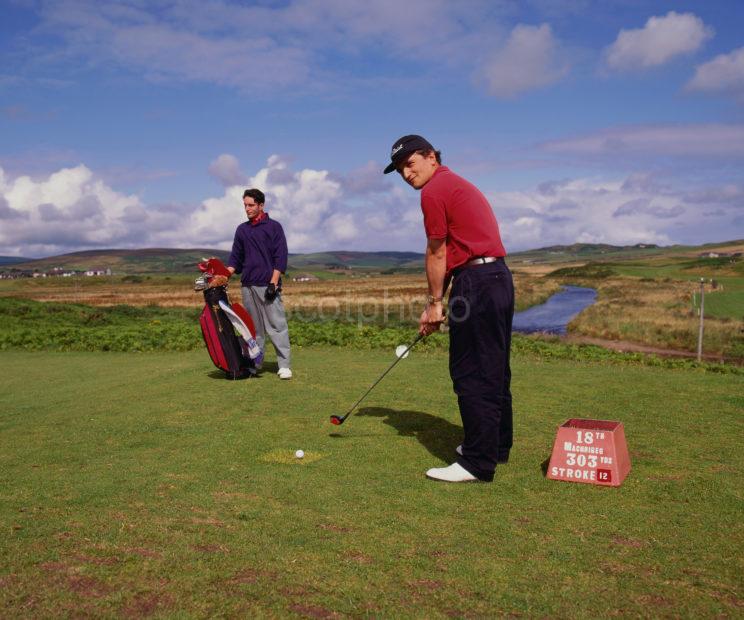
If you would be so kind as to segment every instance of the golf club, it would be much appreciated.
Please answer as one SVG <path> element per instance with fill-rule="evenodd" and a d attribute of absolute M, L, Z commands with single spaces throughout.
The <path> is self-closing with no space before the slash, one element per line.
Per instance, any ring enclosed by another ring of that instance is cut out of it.
<path fill-rule="evenodd" d="M 371 386 L 364 394 L 343 416 L 333 415 L 330 418 L 330 422 L 335 425 L 341 425 L 358 405 L 401 359 L 403 359 L 406 355 L 424 336 L 423 334 L 419 334 L 413 342 L 401 353 L 396 355 L 396 359 L 385 371 Z"/>

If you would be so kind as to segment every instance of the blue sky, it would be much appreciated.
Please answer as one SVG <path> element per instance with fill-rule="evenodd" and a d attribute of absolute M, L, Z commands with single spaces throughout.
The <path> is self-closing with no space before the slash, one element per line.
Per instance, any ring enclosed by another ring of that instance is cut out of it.
<path fill-rule="evenodd" d="M 242 221 L 242 188 L 256 185 L 267 193 L 267 210 L 284 224 L 292 253 L 330 249 L 423 250 L 424 240 L 417 194 L 394 175 L 382 176 L 392 142 L 402 134 L 421 133 L 442 151 L 445 164 L 477 184 L 492 202 L 508 251 L 572 242 L 637 243 L 698 243 L 744 238 L 744 2 L 716 0 L 689 2 L 554 0 L 407 0 L 328 0 L 236 2 L 225 0 L 81 1 L 0 0 L 0 254 L 42 256 L 84 249 L 119 247 L 229 247 L 235 227 Z"/>

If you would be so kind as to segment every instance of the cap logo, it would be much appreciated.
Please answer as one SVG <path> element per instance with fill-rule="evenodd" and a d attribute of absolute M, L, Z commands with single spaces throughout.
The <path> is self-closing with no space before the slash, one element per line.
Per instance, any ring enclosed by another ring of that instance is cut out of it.
<path fill-rule="evenodd" d="M 393 148 L 391 152 L 391 158 L 398 152 L 403 148 L 403 144 L 401 142 L 398 146 Z"/>

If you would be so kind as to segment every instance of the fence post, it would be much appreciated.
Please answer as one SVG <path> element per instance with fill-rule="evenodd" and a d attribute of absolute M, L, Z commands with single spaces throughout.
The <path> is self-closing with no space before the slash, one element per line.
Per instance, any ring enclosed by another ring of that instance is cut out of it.
<path fill-rule="evenodd" d="M 704 278 L 700 278 L 700 312 L 699 331 L 698 336 L 697 357 L 697 361 L 700 362 L 702 358 L 702 346 L 704 326 Z"/>

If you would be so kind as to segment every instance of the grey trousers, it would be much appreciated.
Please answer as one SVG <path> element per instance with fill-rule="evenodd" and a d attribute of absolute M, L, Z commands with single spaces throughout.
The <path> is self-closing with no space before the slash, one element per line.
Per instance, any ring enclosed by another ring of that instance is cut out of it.
<path fill-rule="evenodd" d="M 266 286 L 241 287 L 243 304 L 253 319 L 256 330 L 256 340 L 261 349 L 265 351 L 265 338 L 267 334 L 276 351 L 278 368 L 290 368 L 290 344 L 287 320 L 285 310 L 281 298 L 281 292 L 271 303 L 265 300 Z"/>

